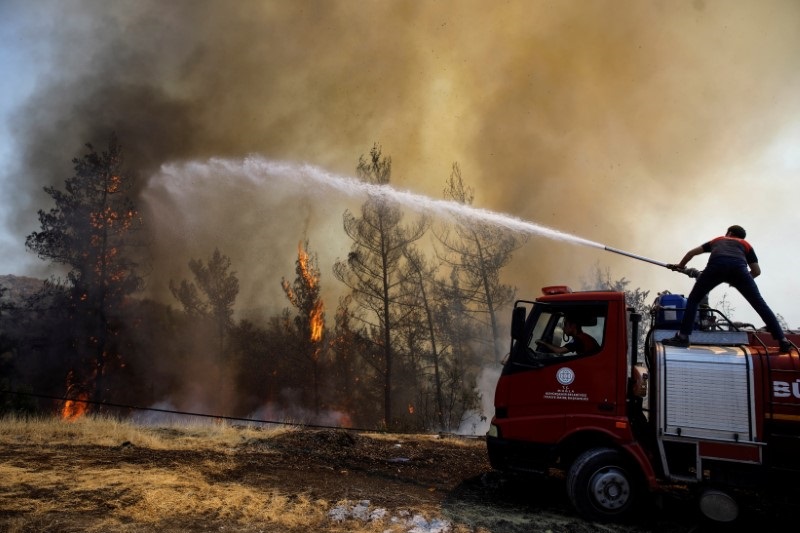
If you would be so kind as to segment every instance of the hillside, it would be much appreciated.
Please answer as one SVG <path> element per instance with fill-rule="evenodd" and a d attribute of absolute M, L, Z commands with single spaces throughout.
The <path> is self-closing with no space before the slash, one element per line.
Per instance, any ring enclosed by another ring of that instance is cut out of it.
<path fill-rule="evenodd" d="M 9 301 L 14 304 L 19 304 L 26 298 L 36 293 L 44 284 L 43 280 L 31 277 L 11 275 L 0 275 L 0 286 L 6 288 L 7 292 L 3 294 L 3 299 Z"/>

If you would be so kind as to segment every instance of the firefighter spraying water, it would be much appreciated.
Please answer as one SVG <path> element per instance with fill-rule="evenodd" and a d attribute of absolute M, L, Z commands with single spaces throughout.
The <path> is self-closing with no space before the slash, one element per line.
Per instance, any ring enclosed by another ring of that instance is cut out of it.
<path fill-rule="evenodd" d="M 567 286 L 545 287 L 539 299 L 517 301 L 512 316 L 511 347 L 495 390 L 494 413 L 486 439 L 490 461 L 494 469 L 508 473 L 552 473 L 554 469 L 563 472 L 568 496 L 575 509 L 589 520 L 618 520 L 640 507 L 650 496 L 674 484 L 683 484 L 696 496 L 700 511 L 714 522 L 736 521 L 748 494 L 789 495 L 800 472 L 800 357 L 797 350 L 800 334 L 787 334 L 782 345 L 766 331 L 740 327 L 716 310 L 704 306 L 686 320 L 691 326 L 691 346 L 666 345 L 684 322 L 687 299 L 679 295 L 662 292 L 652 306 L 649 329 L 641 353 L 638 344 L 641 316 L 627 307 L 623 292 L 601 291 L 572 292 Z M 600 349 L 580 355 L 546 348 L 564 338 L 565 322 L 576 323 L 597 341 Z M 683 265 L 671 265 L 603 245 L 603 249 L 697 277 L 703 273 Z"/>

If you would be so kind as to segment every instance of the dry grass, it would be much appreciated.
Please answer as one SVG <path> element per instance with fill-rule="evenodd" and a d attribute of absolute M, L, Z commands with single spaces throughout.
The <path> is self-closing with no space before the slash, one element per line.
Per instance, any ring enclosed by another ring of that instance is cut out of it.
<path fill-rule="evenodd" d="M 72 422 L 56 418 L 31 417 L 27 418 L 8 416 L 0 419 L 0 443 L 28 443 L 32 444 L 117 446 L 126 442 L 137 446 L 160 450 L 166 449 L 177 450 L 185 449 L 198 450 L 206 449 L 221 450 L 234 446 L 249 438 L 266 438 L 294 429 L 284 426 L 268 430 L 255 426 L 232 426 L 226 422 L 173 424 L 156 427 L 137 425 L 107 417 L 89 415 Z"/>
<path fill-rule="evenodd" d="M 328 514 L 332 507 L 346 503 L 315 499 L 305 494 L 288 494 L 230 480 L 224 474 L 234 468 L 226 463 L 226 456 L 232 464 L 236 447 L 251 442 L 265 442 L 294 428 L 265 429 L 254 427 L 234 427 L 224 423 L 177 425 L 166 427 L 139 426 L 109 418 L 87 416 L 73 422 L 56 419 L 7 417 L 0 420 L 0 447 L 38 451 L 48 458 L 47 464 L 31 464 L 23 459 L 0 462 L 0 530 L 16 533 L 39 531 L 82 531 L 113 532 L 234 530 L 243 532 L 318 531 L 369 533 L 407 531 L 409 526 L 390 519 L 368 521 L 349 519 L 343 522 L 332 521 Z M 162 451 L 210 451 L 209 458 L 195 467 L 177 464 L 169 467 L 113 460 L 95 467 L 71 463 L 64 449 L 79 446 Z M 458 526 L 450 531 L 467 531 Z M 265 445 L 262 453 L 271 453 Z"/>
<path fill-rule="evenodd" d="M 309 527 L 323 520 L 327 511 L 327 503 L 311 501 L 306 498 L 260 492 L 235 483 L 211 483 L 206 480 L 208 470 L 223 469 L 225 464 L 206 464 L 203 475 L 194 468 L 159 469 L 143 469 L 139 466 L 120 463 L 118 467 L 88 468 L 62 465 L 57 468 L 45 468 L 41 465 L 24 466 L 0 464 L 0 488 L 4 511 L 30 514 L 34 519 L 62 511 L 65 500 L 72 501 L 70 512 L 92 512 L 97 504 L 92 495 L 112 493 L 117 496 L 105 499 L 104 505 L 108 508 L 108 516 L 92 526 L 91 531 L 117 531 L 147 529 L 165 521 L 172 522 L 206 517 L 212 520 L 245 523 L 268 523 L 289 528 Z M 57 449 L 66 445 L 112 447 L 127 446 L 155 450 L 210 450 L 224 452 L 250 438 L 266 439 L 290 429 L 264 430 L 256 428 L 235 428 L 223 423 L 181 425 L 166 427 L 137 426 L 109 418 L 88 416 L 72 422 L 55 419 L 6 417 L 0 421 L 0 444 L 23 444 Z M 51 493 L 55 498 L 41 498 L 42 493 Z"/>

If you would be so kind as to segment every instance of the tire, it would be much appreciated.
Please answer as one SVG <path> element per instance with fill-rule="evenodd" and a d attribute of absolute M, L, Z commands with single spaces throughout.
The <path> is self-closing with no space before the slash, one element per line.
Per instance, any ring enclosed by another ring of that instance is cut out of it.
<path fill-rule="evenodd" d="M 568 497 L 576 511 L 589 521 L 619 521 L 631 514 L 637 492 L 636 479 L 631 469 L 627 466 L 621 453 L 611 448 L 599 448 L 586 451 L 575 460 L 568 471 L 566 483 Z"/>

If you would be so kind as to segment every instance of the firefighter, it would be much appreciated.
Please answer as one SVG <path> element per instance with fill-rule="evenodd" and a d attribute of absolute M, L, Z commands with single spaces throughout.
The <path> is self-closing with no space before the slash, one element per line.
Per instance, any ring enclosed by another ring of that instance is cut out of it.
<path fill-rule="evenodd" d="M 555 354 L 564 354 L 573 352 L 579 355 L 589 354 L 599 351 L 600 347 L 596 340 L 590 335 L 582 330 L 581 326 L 575 318 L 564 317 L 563 328 L 564 335 L 571 337 L 571 340 L 566 344 L 560 347 L 540 339 L 535 342 L 545 347 Z"/>
<path fill-rule="evenodd" d="M 722 283 L 727 283 L 736 288 L 764 321 L 768 330 L 778 342 L 781 353 L 788 353 L 792 345 L 787 339 L 776 317 L 763 298 L 754 280 L 761 272 L 757 257 L 753 248 L 745 239 L 746 231 L 741 226 L 733 225 L 728 228 L 725 235 L 714 239 L 688 251 L 678 264 L 670 264 L 666 267 L 676 271 L 684 271 L 688 262 L 695 256 L 705 253 L 711 253 L 705 269 L 700 273 L 689 295 L 679 332 L 674 337 L 661 341 L 668 346 L 689 347 L 689 336 L 694 322 L 694 318 L 701 300 L 708 295 L 710 291 Z"/>

